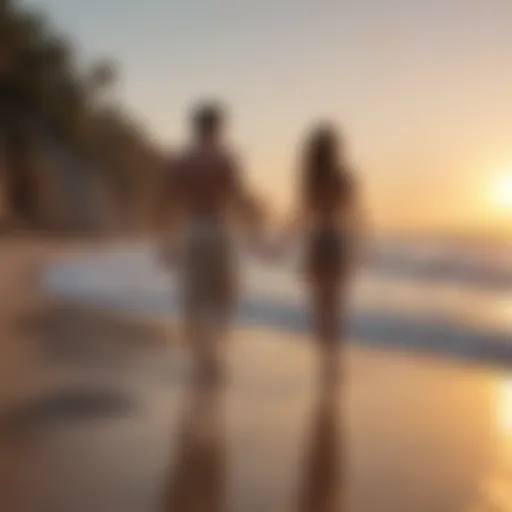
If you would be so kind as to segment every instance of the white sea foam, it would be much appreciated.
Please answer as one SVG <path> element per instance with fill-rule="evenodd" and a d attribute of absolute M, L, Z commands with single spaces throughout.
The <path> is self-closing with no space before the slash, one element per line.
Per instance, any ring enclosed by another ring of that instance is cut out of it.
<path fill-rule="evenodd" d="M 510 264 L 503 259 L 465 254 L 465 258 L 454 250 L 404 248 L 396 246 L 386 252 L 382 250 L 362 274 L 355 287 L 352 306 L 351 339 L 383 345 L 397 345 L 403 348 L 432 350 L 508 363 L 512 358 L 512 289 L 507 283 Z M 114 248 L 83 255 L 48 269 L 43 282 L 50 292 L 59 298 L 147 315 L 169 315 L 176 311 L 178 300 L 174 277 L 158 266 L 154 248 L 148 243 Z M 238 318 L 240 322 L 281 329 L 302 331 L 309 328 L 309 319 L 303 287 L 295 267 L 290 261 L 274 265 L 268 265 L 243 257 L 243 294 Z"/>

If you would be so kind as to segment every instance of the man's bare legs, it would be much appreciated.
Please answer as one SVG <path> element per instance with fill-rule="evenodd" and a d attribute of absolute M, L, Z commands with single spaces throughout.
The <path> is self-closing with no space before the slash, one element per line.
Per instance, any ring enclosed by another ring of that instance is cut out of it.
<path fill-rule="evenodd" d="M 207 307 L 187 313 L 185 323 L 185 338 L 193 355 L 195 377 L 201 381 L 216 383 L 226 380 L 226 360 L 227 346 L 229 342 L 230 328 L 232 321 L 233 304 L 221 301 L 214 306 Z"/>

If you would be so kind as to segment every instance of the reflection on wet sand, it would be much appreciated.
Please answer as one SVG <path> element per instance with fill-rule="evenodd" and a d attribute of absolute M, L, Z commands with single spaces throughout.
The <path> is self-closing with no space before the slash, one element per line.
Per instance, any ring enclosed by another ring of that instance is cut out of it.
<path fill-rule="evenodd" d="M 24 470 L 28 439 L 23 430 L 8 428 L 1 428 L 0 437 L 0 510 L 12 512 L 22 512 L 25 510 L 23 501 L 23 497 L 27 490 L 22 488 L 23 484 L 21 480 Z"/>
<path fill-rule="evenodd" d="M 177 443 L 178 451 L 172 470 L 169 486 L 165 493 L 165 510 L 169 512 L 220 512 L 225 510 L 226 492 L 226 460 L 224 435 L 225 431 L 224 390 L 221 385 L 211 386 L 204 383 L 194 385 L 187 393 L 184 414 L 181 420 Z"/>
<path fill-rule="evenodd" d="M 507 440 L 512 442 L 512 377 L 508 376 L 499 380 L 498 387 L 498 396 L 497 400 L 498 414 L 498 424 L 500 432 Z"/>
<path fill-rule="evenodd" d="M 340 410 L 342 403 L 341 394 L 335 389 L 323 389 L 320 394 L 314 407 L 311 429 L 305 444 L 305 454 L 302 481 L 299 482 L 299 500 L 297 508 L 298 512 L 342 512 L 346 510 L 345 504 L 343 470 L 345 464 L 343 451 L 342 418 Z"/>
<path fill-rule="evenodd" d="M 484 491 L 487 500 L 496 510 L 503 511 L 507 511 L 512 510 L 512 378 L 508 376 L 498 380 L 497 401 L 497 426 L 495 450 L 495 463 L 492 471 L 487 480 Z"/>
<path fill-rule="evenodd" d="M 62 487 L 72 488 L 73 476 L 83 471 L 82 459 L 72 461 L 73 471 L 61 475 L 55 461 L 60 456 L 59 443 L 51 443 L 67 430 L 84 428 L 95 423 L 104 426 L 104 421 L 110 419 L 132 418 L 137 412 L 136 400 L 120 390 L 113 390 L 96 386 L 96 389 L 80 387 L 58 390 L 21 405 L 8 413 L 0 416 L 0 512 L 26 512 L 67 510 L 68 504 L 58 501 L 48 505 L 47 500 L 52 500 L 52 493 L 61 486 L 62 478 L 66 479 Z M 51 457 L 40 459 L 40 452 L 49 446 Z M 80 503 L 73 503 L 74 508 L 78 510 Z M 58 475 L 53 481 L 51 475 Z"/>
<path fill-rule="evenodd" d="M 467 512 L 484 512 L 488 511 L 505 512 L 512 510 L 512 378 L 508 376 L 498 378 L 496 385 L 495 402 L 496 413 L 494 434 L 494 455 L 489 470 L 485 472 L 479 490 L 479 496 L 475 505 L 469 508 Z"/>

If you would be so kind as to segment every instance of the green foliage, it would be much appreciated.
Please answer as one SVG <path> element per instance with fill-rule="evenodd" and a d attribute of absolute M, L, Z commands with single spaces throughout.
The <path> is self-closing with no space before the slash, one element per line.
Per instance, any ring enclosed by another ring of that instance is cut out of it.
<path fill-rule="evenodd" d="M 96 163 L 94 167 L 104 173 L 105 180 L 116 192 L 136 202 L 141 202 L 139 196 L 152 189 L 151 182 L 157 175 L 160 156 L 148 137 L 137 123 L 120 109 L 108 108 L 103 100 L 105 93 L 112 89 L 117 79 L 117 70 L 111 62 L 102 60 L 88 70 L 79 70 L 70 43 L 56 33 L 42 14 L 24 9 L 14 0 L 0 0 L 0 129 L 9 137 L 9 131 L 21 132 L 25 140 L 34 137 L 34 125 L 38 134 L 42 132 L 59 140 Z"/>

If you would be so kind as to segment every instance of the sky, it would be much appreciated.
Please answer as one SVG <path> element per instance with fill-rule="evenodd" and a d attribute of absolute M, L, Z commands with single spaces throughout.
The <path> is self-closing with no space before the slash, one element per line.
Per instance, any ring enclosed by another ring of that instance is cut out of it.
<path fill-rule="evenodd" d="M 498 183 L 512 173 L 512 1 L 506 0 L 125 0 L 25 0 L 48 12 L 49 20 L 76 44 L 78 57 L 85 64 L 104 57 L 120 63 L 120 77 L 113 94 L 146 124 L 158 141 L 171 147 L 185 138 L 187 110 L 198 97 L 220 98 L 229 103 L 232 117 L 232 139 L 243 155 L 249 181 L 282 211 L 288 207 L 295 192 L 296 163 L 303 134 L 317 119 L 334 119 L 346 136 L 353 164 L 361 183 L 364 201 L 372 222 L 381 228 L 432 229 L 498 229 L 512 234 L 512 201 L 496 201 Z"/>

